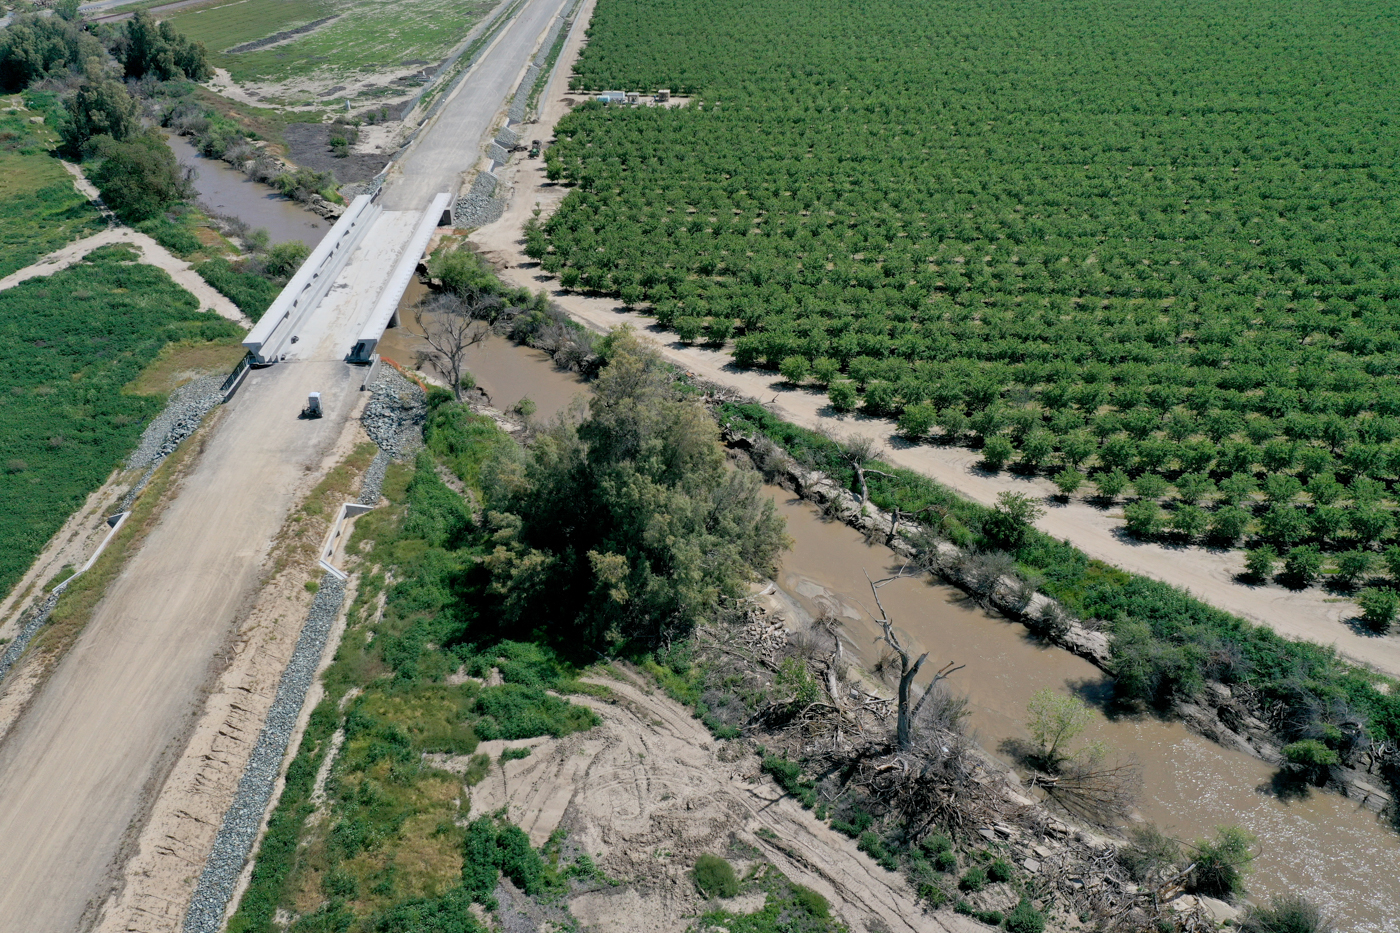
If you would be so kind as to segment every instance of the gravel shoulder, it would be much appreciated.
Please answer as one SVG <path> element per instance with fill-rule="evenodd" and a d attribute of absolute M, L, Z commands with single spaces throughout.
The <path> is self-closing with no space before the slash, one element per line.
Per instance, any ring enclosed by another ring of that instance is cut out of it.
<path fill-rule="evenodd" d="M 1400 678 L 1400 636 L 1373 637 L 1354 626 L 1359 610 L 1352 600 L 1334 597 L 1316 587 L 1296 593 L 1277 585 L 1248 586 L 1235 579 L 1243 570 L 1243 553 L 1137 542 L 1121 533 L 1121 519 L 1078 498 L 1062 505 L 1050 499 L 1055 490 L 1047 480 L 986 473 L 976 468 L 977 455 L 966 448 L 910 445 L 897 437 L 893 421 L 832 412 L 823 394 L 789 388 L 777 374 L 735 368 L 727 353 L 680 343 L 673 334 L 651 327 L 653 319 L 623 310 L 615 300 L 567 292 L 523 253 L 523 229 L 537 205 L 547 218 L 571 189 L 546 180 L 543 159 L 515 159 L 499 173 L 512 189 L 506 211 L 499 221 L 473 231 L 468 240 L 492 263 L 503 280 L 513 286 L 545 291 L 574 318 L 601 332 L 625 325 L 651 334 L 669 360 L 703 378 L 765 402 L 779 417 L 806 428 L 824 430 L 839 438 L 860 435 L 876 438 L 887 462 L 918 471 L 983 504 L 993 504 L 1001 491 L 1023 492 L 1044 500 L 1048 510 L 1036 526 L 1054 537 L 1069 541 L 1089 556 L 1181 588 L 1209 604 L 1292 637 L 1335 646 L 1347 659 Z M 570 109 L 566 80 L 585 38 L 577 29 L 561 55 L 560 65 L 544 96 L 540 122 L 519 128 L 523 136 L 549 140 L 559 119 Z M 580 13 L 585 22 L 591 13 L 591 0 Z"/>

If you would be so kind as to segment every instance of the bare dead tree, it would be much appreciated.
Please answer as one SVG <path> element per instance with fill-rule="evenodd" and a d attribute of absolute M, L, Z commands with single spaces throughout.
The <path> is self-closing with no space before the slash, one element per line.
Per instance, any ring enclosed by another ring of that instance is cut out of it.
<path fill-rule="evenodd" d="M 870 614 L 882 628 L 881 639 L 894 651 L 900 662 L 900 671 L 897 696 L 897 710 L 896 745 L 901 752 L 911 750 L 913 746 L 913 721 L 924 704 L 942 681 L 965 666 L 949 662 L 935 674 L 917 705 L 911 705 L 910 695 L 913 682 L 928 657 L 928 652 L 924 652 L 915 659 L 903 645 L 894 630 L 893 624 L 879 597 L 879 588 L 907 574 L 902 570 L 894 576 L 875 581 L 866 574 L 879 615 Z"/>
<path fill-rule="evenodd" d="M 838 439 L 828 434 L 823 435 L 836 444 L 840 457 L 855 470 L 860 489 L 860 505 L 863 510 L 869 498 L 867 474 L 873 474 L 888 477 L 891 474 L 869 468 L 868 463 L 874 459 L 877 449 L 876 442 L 868 436 L 858 435 L 844 439 Z"/>
<path fill-rule="evenodd" d="M 414 310 L 414 319 L 430 348 L 422 353 L 424 359 L 431 362 L 449 379 L 455 400 L 461 401 L 462 379 L 467 350 L 484 341 L 490 332 L 489 326 L 473 318 L 471 306 L 460 297 L 449 293 L 439 293 Z"/>

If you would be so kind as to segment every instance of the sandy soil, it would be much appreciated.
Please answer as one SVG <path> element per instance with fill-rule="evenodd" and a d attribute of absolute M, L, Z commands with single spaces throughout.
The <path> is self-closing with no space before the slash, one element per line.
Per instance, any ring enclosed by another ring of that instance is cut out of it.
<path fill-rule="evenodd" d="M 617 933 L 647 933 L 684 929 L 703 906 L 687 874 L 699 853 L 723 851 L 731 835 L 758 849 L 790 879 L 820 892 L 831 902 L 834 913 L 854 931 L 976 931 L 984 928 L 949 911 L 925 912 L 902 877 L 884 870 L 857 850 L 855 842 L 820 823 L 760 773 L 758 756 L 741 752 L 735 743 L 718 743 L 689 712 L 641 679 L 600 681 L 613 691 L 612 701 L 588 697 L 569 697 L 597 711 L 603 723 L 592 731 L 562 739 L 482 743 L 479 750 L 497 757 L 503 745 L 533 747 L 531 756 L 496 766 L 472 792 L 471 810 L 474 815 L 505 808 L 538 846 L 560 825 L 611 876 L 631 883 L 574 898 L 569 907 L 587 927 Z M 443 759 L 438 764 L 461 769 L 467 759 Z M 725 905 L 730 909 L 756 910 L 760 903 Z"/>
<path fill-rule="evenodd" d="M 0 290 L 5 290 L 32 278 L 50 275 L 75 264 L 89 253 L 101 246 L 122 243 L 133 247 L 141 253 L 142 261 L 167 271 L 173 280 L 197 299 L 203 309 L 210 310 L 245 327 L 251 327 L 252 323 L 233 303 L 202 279 L 189 263 L 175 256 L 147 235 L 125 227 L 114 227 L 86 238 L 75 241 L 0 280 Z"/>
<path fill-rule="evenodd" d="M 992 504 L 1003 490 L 1027 493 L 1044 500 L 1048 510 L 1036 526 L 1059 539 L 1067 540 L 1090 556 L 1185 589 L 1199 599 L 1289 636 L 1334 645 L 1346 658 L 1400 678 L 1400 636 L 1374 637 L 1355 624 L 1359 610 L 1352 600 L 1334 597 L 1316 587 L 1297 593 L 1276 585 L 1250 586 L 1237 581 L 1243 570 L 1243 553 L 1137 542 L 1122 533 L 1121 512 L 1102 510 L 1079 498 L 1062 505 L 1051 499 L 1055 487 L 1046 479 L 987 473 L 976 468 L 977 454 L 965 448 L 909 444 L 896 436 L 893 421 L 833 413 L 821 392 L 789 389 L 777 374 L 735 368 L 726 352 L 681 344 L 672 334 L 650 327 L 653 319 L 623 310 L 615 301 L 565 291 L 523 253 L 523 228 L 537 206 L 548 217 L 570 189 L 546 180 L 544 161 L 520 158 L 498 172 L 513 189 L 507 210 L 501 220 L 472 232 L 468 240 L 490 260 L 507 284 L 546 290 L 559 305 L 583 323 L 602 331 L 625 325 L 651 332 L 668 358 L 696 375 L 760 400 L 786 421 L 841 437 L 864 435 L 877 439 L 888 462 L 920 472 L 983 504 Z M 525 137 L 548 139 L 569 105 L 564 100 L 569 72 L 584 41 L 583 30 L 575 30 L 561 56 L 561 64 L 544 95 L 545 104 L 538 123 L 520 128 Z M 591 1 L 582 14 L 591 13 Z"/>

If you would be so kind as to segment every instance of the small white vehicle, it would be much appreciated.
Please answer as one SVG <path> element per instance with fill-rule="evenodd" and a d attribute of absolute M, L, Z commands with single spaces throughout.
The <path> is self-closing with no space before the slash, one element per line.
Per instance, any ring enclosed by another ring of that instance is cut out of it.
<path fill-rule="evenodd" d="M 308 404 L 302 410 L 299 417 L 303 419 L 316 419 L 322 417 L 321 396 L 319 392 L 310 392 L 308 399 Z"/>

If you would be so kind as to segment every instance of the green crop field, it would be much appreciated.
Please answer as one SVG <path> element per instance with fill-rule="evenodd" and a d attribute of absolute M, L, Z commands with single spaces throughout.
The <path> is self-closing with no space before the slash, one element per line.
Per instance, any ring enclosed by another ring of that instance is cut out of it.
<path fill-rule="evenodd" d="M 560 123 L 549 172 L 577 186 L 542 230 L 529 230 L 529 251 L 569 287 L 619 296 L 689 339 L 729 345 L 738 365 L 778 369 L 809 391 L 829 391 L 834 408 L 895 416 L 910 439 L 986 445 L 988 463 L 1068 478 L 1142 481 L 1131 522 L 1139 534 L 1366 553 L 1394 539 L 1393 494 L 1400 468 L 1400 37 L 1395 6 L 1371 0 L 1283 4 L 1253 0 L 1028 3 L 882 0 L 854 6 L 829 0 L 720 0 L 703 8 L 673 0 L 599 0 L 574 84 L 578 88 L 670 89 L 696 98 L 684 109 L 581 107 Z"/>
<path fill-rule="evenodd" d="M 39 113 L 25 109 L 21 97 L 0 98 L 0 278 L 31 264 L 44 255 L 74 240 L 106 228 L 101 215 L 75 187 L 72 178 L 48 152 L 57 141 L 46 125 L 29 122 Z"/>
<path fill-rule="evenodd" d="M 208 46 L 213 64 L 229 70 L 235 81 L 279 80 L 316 75 L 329 76 L 398 67 L 407 61 L 438 62 L 495 5 L 487 0 L 408 0 L 386 4 L 369 0 L 236 0 L 230 3 L 176 13 L 169 18 L 176 28 Z M 330 16 L 337 18 L 303 34 L 288 39 L 272 47 L 229 54 L 227 50 L 247 42 L 293 29 Z"/>
<path fill-rule="evenodd" d="M 159 269 L 129 261 L 137 255 L 127 247 L 101 247 L 78 264 L 45 278 L 32 279 L 0 293 L 0 435 L 6 440 L 0 478 L 0 594 L 7 593 L 54 534 L 91 491 L 101 485 L 130 450 L 151 417 L 163 407 L 163 397 L 123 391 L 170 341 L 222 339 L 242 333 L 235 325 L 212 314 L 199 313 L 197 301 Z"/>

